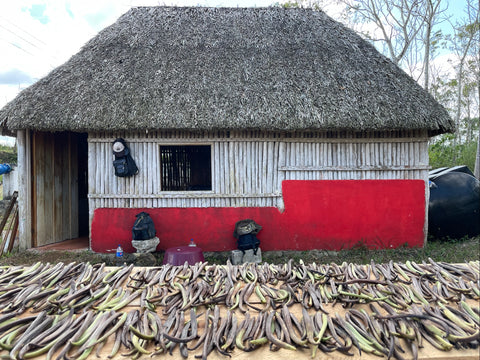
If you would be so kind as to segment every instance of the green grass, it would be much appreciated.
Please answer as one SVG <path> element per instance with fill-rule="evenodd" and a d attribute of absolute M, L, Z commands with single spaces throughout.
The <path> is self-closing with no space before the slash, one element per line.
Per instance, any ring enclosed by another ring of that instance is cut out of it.
<path fill-rule="evenodd" d="M 17 154 L 16 147 L 10 148 L 12 147 L 8 147 L 2 146 L 0 145 L 0 164 L 7 163 L 11 165 L 16 165 L 17 163 Z"/>
<path fill-rule="evenodd" d="M 417 248 L 403 247 L 395 249 L 373 250 L 360 245 L 352 249 L 337 251 L 312 250 L 308 251 L 263 251 L 262 256 L 263 262 L 276 264 L 288 262 L 290 258 L 296 263 L 302 261 L 306 263 L 328 264 L 333 263 L 340 264 L 344 262 L 360 264 L 369 264 L 372 260 L 376 263 L 385 263 L 390 261 L 399 262 L 412 261 L 420 263 L 431 258 L 436 261 L 441 261 L 453 263 L 458 263 L 479 260 L 480 256 L 480 236 L 458 240 L 430 240 L 424 248 Z M 114 255 L 97 254 L 90 251 L 49 251 L 45 252 L 27 251 L 14 251 L 0 258 L 0 265 L 30 265 L 38 261 L 54 263 L 82 262 L 99 263 L 104 262 L 108 265 L 114 265 Z M 205 260 L 212 264 L 225 264 L 230 255 L 229 252 L 204 252 Z M 164 253 L 159 252 L 154 254 L 158 260 L 156 264 L 161 265 Z"/>
<path fill-rule="evenodd" d="M 366 264 L 371 262 L 372 260 L 377 263 L 385 263 L 390 261 L 399 262 L 404 262 L 408 260 L 420 263 L 431 258 L 436 261 L 442 261 L 454 263 L 458 263 L 469 261 L 479 260 L 480 254 L 480 236 L 476 237 L 456 240 L 430 240 L 424 248 L 401 247 L 396 249 L 375 250 L 369 249 L 364 246 L 358 246 L 352 249 L 347 249 L 339 251 L 324 251 L 320 250 L 304 251 L 277 251 L 269 252 L 267 251 L 262 253 L 262 261 L 270 263 L 282 263 L 286 262 L 290 259 L 297 263 L 301 260 L 306 263 L 311 263 L 313 262 L 326 264 L 334 262 L 339 264 L 343 262 L 361 264 Z M 229 253 L 208 253 L 205 257 L 209 263 L 224 263 L 228 257 Z"/>

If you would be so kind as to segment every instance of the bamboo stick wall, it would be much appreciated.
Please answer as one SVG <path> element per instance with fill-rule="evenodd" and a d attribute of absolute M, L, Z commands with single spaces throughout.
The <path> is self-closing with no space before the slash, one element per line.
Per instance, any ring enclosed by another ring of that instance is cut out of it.
<path fill-rule="evenodd" d="M 271 206 L 283 209 L 281 186 L 283 180 L 414 179 L 428 180 L 428 137 L 426 132 L 382 132 L 365 134 L 324 132 L 312 133 L 264 133 L 259 131 L 201 132 L 193 133 L 181 131 L 157 131 L 146 133 L 90 133 L 88 141 L 89 156 L 89 205 L 91 216 L 96 208 L 121 208 L 126 207 L 145 208 L 168 207 L 260 207 Z M 212 169 L 212 191 L 161 192 L 160 155 L 160 145 L 193 145 L 211 145 Z M 124 137 L 140 170 L 138 175 L 128 178 L 115 177 L 112 164 L 113 158 L 111 143 L 118 137 Z"/>

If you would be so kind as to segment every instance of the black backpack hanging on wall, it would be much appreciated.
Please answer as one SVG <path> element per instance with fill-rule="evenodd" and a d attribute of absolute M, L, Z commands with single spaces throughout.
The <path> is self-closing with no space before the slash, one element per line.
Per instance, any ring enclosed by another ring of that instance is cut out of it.
<path fill-rule="evenodd" d="M 131 155 L 130 150 L 127 145 L 124 139 L 119 138 L 114 141 L 112 145 L 113 153 L 115 158 L 113 164 L 116 176 L 121 177 L 127 177 L 132 176 L 138 174 L 138 168 L 136 164 Z"/>
<path fill-rule="evenodd" d="M 133 240 L 146 240 L 154 238 L 156 236 L 156 232 L 153 221 L 148 213 L 142 212 L 138 214 L 137 213 L 135 222 L 133 226 L 132 232 L 132 236 Z"/>

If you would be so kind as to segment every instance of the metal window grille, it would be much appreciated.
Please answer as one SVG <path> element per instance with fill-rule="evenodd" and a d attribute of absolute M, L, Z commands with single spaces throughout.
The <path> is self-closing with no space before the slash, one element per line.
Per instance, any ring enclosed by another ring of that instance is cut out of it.
<path fill-rule="evenodd" d="M 211 190 L 211 149 L 210 145 L 187 145 L 185 146 L 160 146 L 161 160 L 161 191 L 192 191 Z"/>

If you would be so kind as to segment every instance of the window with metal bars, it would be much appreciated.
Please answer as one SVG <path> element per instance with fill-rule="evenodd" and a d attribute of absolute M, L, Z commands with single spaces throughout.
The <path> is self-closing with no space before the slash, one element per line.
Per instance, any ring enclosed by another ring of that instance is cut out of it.
<path fill-rule="evenodd" d="M 168 146 L 160 146 L 161 164 L 161 191 L 201 191 L 212 190 L 211 169 L 211 145 L 170 145 Z"/>

